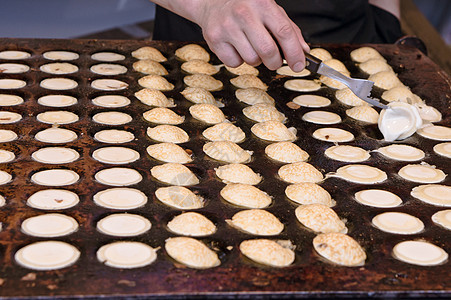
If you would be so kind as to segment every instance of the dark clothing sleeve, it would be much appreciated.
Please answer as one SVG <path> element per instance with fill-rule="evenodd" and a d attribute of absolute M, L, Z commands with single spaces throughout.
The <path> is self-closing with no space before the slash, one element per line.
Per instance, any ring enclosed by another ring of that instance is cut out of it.
<path fill-rule="evenodd" d="M 301 29 L 306 41 L 310 43 L 392 43 L 402 36 L 399 20 L 388 12 L 377 7 L 370 5 L 367 0 L 276 0 L 276 2 L 284 8 L 289 16 Z M 158 6 L 157 5 L 155 23 L 154 40 L 203 41 L 201 28 L 197 25 Z"/>

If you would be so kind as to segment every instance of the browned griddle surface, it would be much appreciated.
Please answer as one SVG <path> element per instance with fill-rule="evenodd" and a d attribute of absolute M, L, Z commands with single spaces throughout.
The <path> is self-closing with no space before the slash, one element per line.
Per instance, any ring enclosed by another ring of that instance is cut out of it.
<path fill-rule="evenodd" d="M 334 209 L 341 218 L 346 218 L 349 234 L 362 245 L 368 256 L 364 266 L 355 268 L 337 266 L 324 261 L 313 251 L 312 242 L 315 234 L 299 225 L 294 214 L 295 205 L 284 196 L 284 189 L 288 185 L 276 177 L 277 170 L 283 164 L 272 161 L 263 154 L 266 143 L 251 135 L 250 128 L 254 123 L 243 116 L 241 112 L 245 105 L 236 100 L 229 79 L 235 76 L 223 69 L 215 77 L 224 83 L 224 90 L 214 93 L 215 97 L 222 98 L 226 106 L 222 109 L 229 120 L 233 121 L 245 131 L 247 138 L 241 145 L 245 149 L 254 151 L 253 160 L 248 165 L 265 178 L 258 187 L 273 196 L 273 203 L 268 209 L 284 223 L 285 229 L 276 239 L 290 239 L 296 246 L 296 261 L 287 268 L 269 268 L 252 262 L 241 255 L 238 248 L 240 242 L 254 237 L 231 228 L 224 222 L 242 209 L 220 200 L 219 193 L 224 184 L 215 178 L 213 169 L 222 164 L 205 157 L 201 149 L 205 142 L 200 133 L 208 126 L 192 119 L 187 111 L 190 103 L 179 94 L 184 88 L 180 61 L 175 58 L 174 51 L 183 44 L 136 41 L 3 39 L 0 43 L 0 50 L 23 50 L 32 54 L 31 58 L 19 61 L 30 66 L 31 70 L 24 74 L 0 74 L 0 78 L 14 78 L 26 80 L 28 85 L 23 89 L 0 91 L 23 96 L 25 104 L 0 109 L 21 113 L 24 119 L 16 124 L 1 125 L 0 129 L 11 129 L 19 135 L 18 141 L 0 144 L 0 148 L 13 151 L 17 158 L 12 162 L 0 165 L 0 169 L 13 174 L 13 182 L 0 186 L 0 192 L 7 200 L 7 204 L 0 208 L 0 221 L 4 224 L 0 236 L 0 296 L 8 297 L 51 296 L 193 296 L 198 295 L 221 296 L 277 295 L 294 296 L 368 295 L 399 296 L 450 296 L 450 263 L 429 267 L 410 265 L 394 259 L 391 254 L 393 246 L 402 240 L 425 239 L 451 253 L 450 232 L 434 224 L 430 216 L 443 208 L 426 204 L 410 196 L 411 189 L 419 184 L 404 180 L 395 174 L 406 163 L 389 160 L 374 152 L 366 163 L 386 171 L 390 179 L 381 184 L 364 186 L 329 177 L 321 185 L 328 190 L 337 203 Z M 163 64 L 169 71 L 168 80 L 175 84 L 175 90 L 165 94 L 175 99 L 177 106 L 174 111 L 187 117 L 186 122 L 180 125 L 192 138 L 181 147 L 193 150 L 194 162 L 188 165 L 201 178 L 201 184 L 190 188 L 207 198 L 206 207 L 197 210 L 217 224 L 218 231 L 211 236 L 200 239 L 219 252 L 221 266 L 206 270 L 194 270 L 175 263 L 164 251 L 164 240 L 174 235 L 166 227 L 167 221 L 181 212 L 157 201 L 154 195 L 156 189 L 164 185 L 151 178 L 149 168 L 160 163 L 150 158 L 144 149 L 154 142 L 146 137 L 145 130 L 150 124 L 142 118 L 142 113 L 150 109 L 132 95 L 140 89 L 136 81 L 144 75 L 133 71 L 131 52 L 145 45 L 157 47 L 169 60 Z M 81 257 L 73 266 L 54 271 L 34 271 L 19 266 L 14 260 L 14 253 L 25 245 L 45 239 L 26 236 L 19 228 L 25 218 L 45 213 L 26 205 L 27 198 L 35 192 L 47 188 L 31 183 L 30 178 L 37 170 L 64 168 L 76 171 L 82 178 L 78 183 L 64 188 L 79 194 L 80 202 L 77 206 L 60 212 L 74 217 L 81 226 L 75 234 L 55 239 L 70 243 L 81 251 Z M 95 230 L 96 221 L 116 211 L 96 206 L 91 199 L 94 194 L 109 187 L 94 181 L 94 173 L 111 166 L 93 160 L 90 155 L 95 149 L 108 145 L 93 141 L 94 132 L 108 128 L 126 129 L 134 133 L 137 139 L 124 145 L 139 151 L 141 158 L 128 166 L 137 169 L 145 178 L 142 182 L 132 187 L 142 190 L 150 199 L 144 207 L 128 211 L 147 217 L 153 225 L 150 231 L 138 237 L 118 239 L 101 234 Z M 417 94 L 443 113 L 442 125 L 451 126 L 450 78 L 430 60 L 416 49 L 392 45 L 371 45 L 384 56 L 403 82 Z M 82 154 L 78 161 L 64 165 L 46 165 L 31 160 L 31 153 L 48 145 L 34 140 L 35 133 L 51 126 L 36 121 L 36 115 L 41 112 L 61 109 L 39 106 L 36 99 L 46 94 L 67 94 L 78 98 L 78 104 L 62 109 L 78 113 L 80 122 L 60 126 L 76 131 L 80 138 L 66 145 Z M 270 86 L 268 93 L 276 99 L 278 108 L 288 116 L 288 125 L 298 128 L 297 144 L 310 154 L 309 162 L 326 174 L 346 164 L 328 159 L 322 153 L 333 144 L 312 138 L 313 131 L 324 126 L 311 124 L 300 120 L 303 113 L 315 109 L 305 108 L 291 110 L 285 104 L 301 93 L 284 90 L 283 84 L 288 78 L 259 67 L 261 79 Z M 157 261 L 148 266 L 130 270 L 109 268 L 96 260 L 96 251 L 103 245 L 116 240 L 134 240 L 159 248 Z M 129 84 L 129 89 L 116 92 L 101 92 L 90 87 L 91 80 L 107 77 L 90 73 L 90 66 L 99 63 L 90 59 L 90 55 L 100 51 L 112 51 L 126 55 L 126 60 L 118 62 L 128 68 L 126 75 L 112 76 Z M 337 112 L 343 119 L 342 123 L 331 126 L 345 129 L 356 135 L 356 140 L 347 144 L 370 150 L 386 145 L 375 125 L 366 125 L 349 119 L 345 114 L 346 107 L 334 101 L 333 89 L 323 88 L 314 94 L 326 96 L 333 101 L 325 110 Z M 406 212 L 420 218 L 425 223 L 425 231 L 407 236 L 385 233 L 371 226 L 371 218 L 384 211 Z M 80 54 L 80 58 L 72 62 L 81 68 L 79 72 L 63 76 L 50 75 L 39 71 L 39 66 L 49 62 L 41 54 L 50 50 L 70 50 Z M 403 198 L 403 205 L 390 209 L 381 209 L 361 205 L 352 198 L 355 192 L 367 188 L 383 188 Z M 427 153 L 424 161 L 441 169 L 447 174 L 451 173 L 450 160 L 436 155 L 431 148 L 438 142 L 415 135 L 402 142 L 422 149 Z M 105 126 L 93 123 L 91 118 L 95 113 L 110 110 L 127 112 L 135 119 L 125 126 Z M 120 94 L 131 98 L 132 104 L 124 108 L 108 109 L 92 105 L 91 98 L 107 94 Z M 344 62 L 354 77 L 363 77 L 349 57 L 350 51 L 362 45 L 322 45 L 336 58 Z M 76 89 L 61 92 L 49 91 L 39 87 L 39 81 L 51 77 L 63 77 L 75 79 L 80 84 Z M 451 184 L 448 176 L 444 184 Z M 3 64 L 12 61 L 0 60 Z"/>

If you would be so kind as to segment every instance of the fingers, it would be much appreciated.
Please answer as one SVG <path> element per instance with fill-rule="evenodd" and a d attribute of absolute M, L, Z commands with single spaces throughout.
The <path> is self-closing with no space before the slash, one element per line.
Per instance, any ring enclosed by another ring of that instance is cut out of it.
<path fill-rule="evenodd" d="M 272 32 L 280 47 L 288 64 L 293 71 L 300 72 L 305 66 L 305 60 L 304 51 L 309 51 L 309 48 L 302 36 L 302 34 L 298 26 L 289 19 L 284 10 L 281 7 L 278 12 L 274 12 L 274 15 L 269 15 L 266 22 L 267 29 Z"/>

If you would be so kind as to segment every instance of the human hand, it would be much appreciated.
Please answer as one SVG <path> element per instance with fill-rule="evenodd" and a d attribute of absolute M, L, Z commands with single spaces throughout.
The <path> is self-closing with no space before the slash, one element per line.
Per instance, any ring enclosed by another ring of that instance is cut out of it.
<path fill-rule="evenodd" d="M 283 51 L 283 56 L 293 71 L 299 72 L 304 68 L 305 64 L 304 52 L 308 52 L 309 48 L 302 36 L 301 30 L 289 18 L 284 10 L 273 0 L 198 0 L 196 12 L 192 14 L 192 20 L 202 28 L 204 37 L 210 48 L 222 62 L 231 67 L 236 67 L 245 62 L 254 66 L 262 63 L 272 70 L 276 69 L 282 65 L 282 56 L 279 50 Z"/>

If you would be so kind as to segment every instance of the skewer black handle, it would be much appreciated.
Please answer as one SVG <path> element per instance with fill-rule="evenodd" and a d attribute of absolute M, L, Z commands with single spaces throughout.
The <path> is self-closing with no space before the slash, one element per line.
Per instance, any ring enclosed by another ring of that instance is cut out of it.
<path fill-rule="evenodd" d="M 304 53 L 305 55 L 306 60 L 306 64 L 305 68 L 312 72 L 313 73 L 317 73 L 317 72 L 322 61 L 314 56 L 308 53 Z"/>

